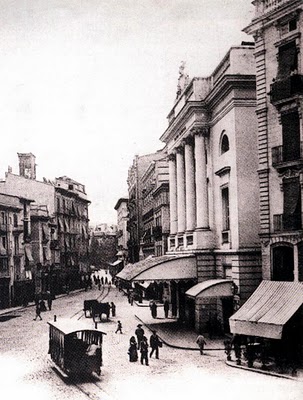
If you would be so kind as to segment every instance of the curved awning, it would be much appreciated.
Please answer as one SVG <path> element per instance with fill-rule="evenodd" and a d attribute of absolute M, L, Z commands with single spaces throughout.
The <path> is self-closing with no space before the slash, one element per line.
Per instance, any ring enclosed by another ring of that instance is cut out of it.
<path fill-rule="evenodd" d="M 256 336 L 275 339 L 281 339 L 284 326 L 300 307 L 303 303 L 303 284 L 299 282 L 263 281 L 251 296 L 234 315 L 231 316 L 229 320 L 231 332 L 235 334 L 240 334 L 250 336 Z"/>
<path fill-rule="evenodd" d="M 230 279 L 215 279 L 211 280 L 207 280 L 199 283 L 194 286 L 186 291 L 185 295 L 191 298 L 219 297 L 229 297 L 233 296 L 233 281 Z"/>
<path fill-rule="evenodd" d="M 164 255 L 166 256 L 154 257 L 150 257 L 134 264 L 127 264 L 116 276 L 116 277 L 126 281 L 160 281 L 197 279 L 196 258 L 192 255 L 186 255 L 182 256 L 174 255 Z"/>

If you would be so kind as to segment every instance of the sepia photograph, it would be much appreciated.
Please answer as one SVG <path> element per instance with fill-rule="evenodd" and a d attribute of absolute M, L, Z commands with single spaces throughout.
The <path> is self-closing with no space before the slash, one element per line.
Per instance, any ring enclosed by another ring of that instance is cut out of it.
<path fill-rule="evenodd" d="M 303 400 L 303 0 L 0 0 L 0 120 L 2 147 L 0 170 L 0 399 L 45 400 L 188 400 L 202 398 L 213 400 Z"/>

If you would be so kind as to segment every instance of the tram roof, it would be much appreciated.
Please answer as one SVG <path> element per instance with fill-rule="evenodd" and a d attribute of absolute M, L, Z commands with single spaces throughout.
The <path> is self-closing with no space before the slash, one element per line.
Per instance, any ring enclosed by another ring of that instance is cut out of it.
<path fill-rule="evenodd" d="M 67 335 L 71 333 L 82 331 L 91 331 L 106 335 L 106 333 L 97 328 L 97 329 L 92 326 L 92 323 L 89 323 L 76 320 L 68 319 L 60 319 L 55 322 L 53 321 L 48 321 L 48 324 L 53 327 L 60 331 L 64 334 Z"/>

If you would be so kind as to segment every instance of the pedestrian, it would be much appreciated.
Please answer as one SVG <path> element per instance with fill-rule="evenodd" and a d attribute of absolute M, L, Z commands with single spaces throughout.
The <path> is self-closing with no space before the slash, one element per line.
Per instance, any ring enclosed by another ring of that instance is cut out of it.
<path fill-rule="evenodd" d="M 152 355 L 154 352 L 155 350 L 156 355 L 156 359 L 159 359 L 159 347 L 162 347 L 162 343 L 159 337 L 156 332 L 156 330 L 154 330 L 153 329 L 152 334 L 150 337 L 150 345 L 151 349 L 150 356 L 151 359 Z"/>
<path fill-rule="evenodd" d="M 204 336 L 200 334 L 197 338 L 196 341 L 196 342 L 198 345 L 200 350 L 200 354 L 203 355 L 204 347 L 206 344 L 206 342 Z"/>
<path fill-rule="evenodd" d="M 169 308 L 169 303 L 167 299 L 164 301 L 163 309 L 164 308 L 165 319 L 166 318 L 168 318 Z"/>
<path fill-rule="evenodd" d="M 45 303 L 46 302 L 42 299 L 42 301 L 41 299 L 39 303 L 40 309 L 41 312 L 47 311 Z"/>
<path fill-rule="evenodd" d="M 36 306 L 36 315 L 34 319 L 35 322 L 38 316 L 40 319 L 41 320 L 42 320 L 41 313 L 40 303 L 37 303 Z"/>
<path fill-rule="evenodd" d="M 134 298 L 134 294 L 132 293 L 130 293 L 129 297 L 129 301 L 131 305 L 132 306 L 133 306 Z"/>
<path fill-rule="evenodd" d="M 152 301 L 151 303 L 150 310 L 151 308 L 151 313 L 153 318 L 157 318 L 157 305 L 155 301 Z"/>
<path fill-rule="evenodd" d="M 106 275 L 105 280 L 105 285 L 109 284 L 108 283 L 108 279 Z"/>
<path fill-rule="evenodd" d="M 112 317 L 115 317 L 116 315 L 116 307 L 114 303 L 112 301 L 111 303 Z"/>
<path fill-rule="evenodd" d="M 143 336 L 143 338 L 140 345 L 141 358 L 141 362 L 142 366 L 144 361 L 145 361 L 145 365 L 147 366 L 149 365 L 148 360 L 148 342 L 146 336 Z"/>
<path fill-rule="evenodd" d="M 138 324 L 137 326 L 137 330 L 136 328 L 135 332 L 136 337 L 137 335 L 138 349 L 140 349 L 141 341 L 143 340 L 144 334 L 145 333 L 142 327 L 142 324 Z"/>
<path fill-rule="evenodd" d="M 101 280 L 102 287 L 104 284 L 104 277 L 102 275 Z"/>
<path fill-rule="evenodd" d="M 52 296 L 49 292 L 47 299 L 47 301 L 49 312 L 51 310 L 52 306 Z"/>
<path fill-rule="evenodd" d="M 122 331 L 122 325 L 119 319 L 117 322 L 117 328 L 115 332 L 115 333 L 120 332 L 120 334 L 124 333 Z"/>
<path fill-rule="evenodd" d="M 137 347 L 137 343 L 135 338 L 133 335 L 130 339 L 130 345 L 128 351 L 129 357 L 129 361 L 132 362 L 136 362 L 138 359 Z"/>

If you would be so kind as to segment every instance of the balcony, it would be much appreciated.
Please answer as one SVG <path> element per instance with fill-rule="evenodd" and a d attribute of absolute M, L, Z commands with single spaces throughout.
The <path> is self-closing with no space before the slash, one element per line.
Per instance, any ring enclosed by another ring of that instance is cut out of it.
<path fill-rule="evenodd" d="M 291 154 L 291 157 L 288 153 L 287 157 L 285 154 L 285 149 L 283 145 L 277 146 L 272 148 L 272 166 L 278 169 L 288 168 L 295 165 L 302 164 L 303 164 L 303 142 L 299 142 L 297 148 L 296 154 Z"/>
<path fill-rule="evenodd" d="M 303 94 L 303 75 L 296 74 L 288 77 L 282 80 L 279 80 L 271 84 L 270 89 L 270 100 L 272 104 L 276 104 L 283 101 L 293 97 L 297 95 Z"/>
<path fill-rule="evenodd" d="M 277 214 L 273 216 L 273 228 L 274 232 L 282 232 L 293 231 L 302 230 L 302 214 L 287 214 L 283 213 L 285 214 Z"/>

